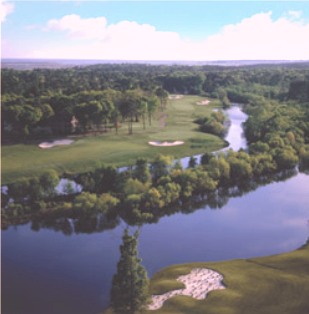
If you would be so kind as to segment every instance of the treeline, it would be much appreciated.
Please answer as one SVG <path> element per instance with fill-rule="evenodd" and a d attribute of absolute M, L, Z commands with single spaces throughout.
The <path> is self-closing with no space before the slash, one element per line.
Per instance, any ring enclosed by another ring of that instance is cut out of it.
<path fill-rule="evenodd" d="M 2 95 L 16 95 L 25 98 L 34 98 L 53 94 L 72 95 L 84 91 L 99 91 L 109 89 L 122 91 L 136 89 L 151 91 L 160 86 L 171 93 L 198 94 L 202 92 L 216 92 L 217 87 L 242 86 L 246 85 L 256 89 L 263 87 L 269 91 L 274 87 L 280 87 L 273 92 L 287 92 L 292 81 L 308 81 L 308 63 L 301 64 L 279 65 L 274 66 L 268 65 L 237 67 L 203 66 L 192 66 L 176 65 L 172 66 L 162 65 L 130 64 L 103 64 L 79 67 L 59 69 L 38 69 L 21 71 L 10 69 L 1 69 L 2 81 Z"/>
<path fill-rule="evenodd" d="M 91 132 L 95 134 L 99 132 L 106 132 L 113 129 L 117 133 L 120 126 L 124 123 L 128 123 L 128 131 L 131 135 L 133 131 L 133 122 L 142 122 L 144 128 L 151 124 L 153 114 L 160 106 L 165 103 L 168 93 L 158 87 L 153 93 L 147 93 L 141 90 L 128 90 L 123 92 L 114 90 L 94 91 L 86 91 L 71 95 L 62 95 L 44 96 L 37 99 L 12 98 L 7 96 L 3 96 L 2 117 L 2 131 L 3 139 L 12 141 L 60 135 L 87 133 Z"/>
<path fill-rule="evenodd" d="M 127 123 L 129 133 L 133 132 L 133 123 L 138 121 L 142 123 L 144 128 L 150 123 L 154 112 L 160 107 L 164 107 L 168 93 L 174 93 L 204 95 L 220 99 L 224 107 L 228 107 L 231 101 L 246 103 L 262 99 L 291 100 L 308 102 L 308 95 L 309 76 L 306 64 L 293 66 L 227 67 L 192 66 L 156 66 L 137 64 L 106 64 L 100 65 L 62 69 L 38 69 L 23 71 L 8 69 L 1 69 L 2 82 L 1 91 L 2 113 L 2 137 L 4 141 L 16 141 L 41 137 L 64 135 L 75 133 L 104 132 L 112 130 L 116 132 L 123 123 Z"/>

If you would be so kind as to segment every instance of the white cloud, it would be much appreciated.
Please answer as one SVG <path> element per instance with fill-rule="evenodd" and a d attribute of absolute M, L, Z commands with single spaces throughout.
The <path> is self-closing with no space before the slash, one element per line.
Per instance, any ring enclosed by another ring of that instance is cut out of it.
<path fill-rule="evenodd" d="M 302 14 L 302 12 L 300 11 L 294 11 L 292 10 L 287 12 L 287 16 L 293 19 L 297 19 L 301 18 Z"/>
<path fill-rule="evenodd" d="M 207 46 L 213 58 L 217 55 L 217 59 L 226 58 L 227 56 L 231 59 L 308 59 L 309 55 L 309 41 L 306 39 L 309 38 L 309 25 L 300 20 L 296 20 L 295 13 L 291 18 L 283 17 L 276 20 L 272 20 L 272 12 L 258 14 L 243 20 L 237 24 L 225 26 L 220 33 L 208 38 L 205 46 Z"/>
<path fill-rule="evenodd" d="M 7 16 L 8 15 L 14 11 L 14 4 L 10 3 L 11 2 L 7 2 L 4 0 L 0 0 L 0 17 L 1 23 L 5 21 Z"/>
<path fill-rule="evenodd" d="M 69 47 L 58 48 L 54 53 L 69 56 L 76 55 L 76 58 L 82 58 L 131 59 L 159 59 L 174 58 L 174 51 L 184 44 L 179 35 L 174 32 L 163 32 L 157 31 L 155 27 L 148 24 L 139 24 L 133 21 L 122 21 L 115 24 L 107 25 L 107 21 L 105 17 L 83 19 L 77 15 L 67 15 L 58 20 L 55 19 L 48 21 L 45 31 L 63 31 L 73 44 L 78 40 L 87 41 L 87 46 L 81 45 L 77 51 Z"/>
<path fill-rule="evenodd" d="M 46 31 L 64 32 L 67 37 L 67 44 L 63 46 L 53 45 L 54 49 L 38 49 L 32 57 L 67 58 L 120 59 L 135 60 L 218 60 L 263 59 L 272 60 L 287 59 L 292 60 L 309 59 L 309 23 L 304 22 L 301 18 L 301 12 L 291 11 L 284 16 L 275 20 L 270 12 L 260 13 L 244 19 L 236 24 L 227 25 L 218 33 L 197 42 L 183 39 L 177 32 L 159 31 L 153 26 L 148 24 L 141 24 L 131 21 L 122 21 L 118 23 L 109 25 L 105 17 L 83 19 L 77 15 L 68 15 L 61 18 L 50 20 L 45 27 Z"/>
<path fill-rule="evenodd" d="M 64 31 L 68 33 L 69 37 L 74 38 L 101 39 L 104 34 L 107 25 L 107 21 L 105 17 L 93 18 L 83 19 L 77 15 L 73 14 L 71 15 L 67 15 L 63 17 L 59 20 L 55 19 L 48 21 L 47 25 L 46 30 Z"/>

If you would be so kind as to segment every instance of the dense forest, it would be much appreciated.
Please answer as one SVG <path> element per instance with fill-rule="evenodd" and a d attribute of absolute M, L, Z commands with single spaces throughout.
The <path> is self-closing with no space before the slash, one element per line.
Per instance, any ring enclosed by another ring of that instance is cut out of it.
<path fill-rule="evenodd" d="M 157 221 L 161 216 L 185 209 L 190 210 L 197 204 L 204 202 L 213 207 L 221 207 L 229 197 L 246 192 L 264 184 L 290 176 L 298 165 L 304 170 L 309 164 L 309 77 L 308 64 L 298 66 L 272 66 L 224 68 L 218 67 L 159 66 L 137 65 L 103 65 L 54 70 L 42 69 L 27 71 L 2 69 L 2 137 L 8 142 L 31 140 L 40 136 L 92 132 L 116 132 L 121 123 L 128 122 L 128 133 L 132 132 L 132 123 L 140 119 L 145 126 L 150 123 L 153 112 L 164 108 L 169 93 L 194 94 L 218 98 L 226 108 L 233 102 L 243 103 L 243 109 L 249 117 L 244 126 L 249 151 L 229 152 L 218 154 L 204 154 L 200 166 L 191 158 L 189 167 L 184 169 L 169 156 L 157 156 L 153 160 L 137 159 L 135 166 L 123 172 L 109 166 L 98 166 L 95 170 L 66 176 L 83 186 L 83 193 L 73 194 L 69 185 L 65 195 L 55 195 L 55 187 L 59 181 L 59 174 L 49 171 L 37 178 L 24 179 L 8 185 L 8 192 L 2 195 L 2 223 L 33 220 L 33 229 L 52 225 L 69 234 L 74 231 L 68 219 L 74 219 L 75 232 L 90 232 L 100 229 L 111 228 L 117 224 L 119 217 L 132 224 Z M 224 117 L 220 112 L 215 112 L 209 117 L 196 119 L 201 131 L 221 134 Z M 76 124 L 72 123 L 73 117 L 77 120 Z"/>
<path fill-rule="evenodd" d="M 309 64 L 296 64 L 269 66 L 236 67 L 165 65 L 125 64 L 106 64 L 60 69 L 38 69 L 21 71 L 10 69 L 1 69 L 2 83 L 1 99 L 2 105 L 2 139 L 3 143 L 17 142 L 62 135 L 105 132 L 118 129 L 125 121 L 128 125 L 128 132 L 132 134 L 132 123 L 136 121 L 142 121 L 144 128 L 151 123 L 152 116 L 156 109 L 165 105 L 168 93 L 200 95 L 219 98 L 224 107 L 230 106 L 230 101 L 244 103 L 266 103 L 272 100 L 303 103 L 308 101 L 309 89 L 309 76 L 308 72 Z"/>

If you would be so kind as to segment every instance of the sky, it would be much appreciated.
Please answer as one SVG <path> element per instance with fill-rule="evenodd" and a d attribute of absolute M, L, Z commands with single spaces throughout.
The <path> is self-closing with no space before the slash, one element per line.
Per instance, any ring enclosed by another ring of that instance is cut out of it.
<path fill-rule="evenodd" d="M 23 0 L 15 1 L 0 0 L 1 34 L 1 58 L 79 59 L 112 60 L 169 60 L 202 61 L 225 60 L 309 60 L 309 1 L 201 1 L 118 1 L 112 0 L 92 1 L 88 0 L 74 1 L 63 0 L 59 1 L 27 1 Z"/>

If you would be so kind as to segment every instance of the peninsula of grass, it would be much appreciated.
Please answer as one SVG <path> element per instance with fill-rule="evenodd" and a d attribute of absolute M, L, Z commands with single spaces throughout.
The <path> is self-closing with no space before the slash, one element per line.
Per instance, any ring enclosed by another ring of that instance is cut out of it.
<path fill-rule="evenodd" d="M 220 138 L 216 136 L 199 132 L 193 121 L 196 117 L 209 115 L 215 106 L 219 103 L 215 101 L 206 106 L 196 106 L 197 102 L 204 99 L 198 96 L 187 96 L 176 100 L 169 100 L 165 111 L 156 113 L 151 126 L 147 126 L 144 130 L 141 122 L 134 124 L 133 135 L 128 135 L 127 126 L 124 122 L 117 135 L 113 131 L 97 136 L 83 136 L 75 137 L 72 145 L 60 146 L 49 149 L 39 149 L 38 144 L 44 140 L 28 144 L 6 145 L 2 146 L 2 184 L 12 183 L 22 177 L 29 177 L 42 174 L 47 169 L 54 169 L 60 174 L 67 172 L 76 173 L 93 169 L 99 164 L 122 166 L 133 164 L 138 157 L 144 157 L 150 160 L 157 154 L 171 155 L 178 158 L 217 150 L 225 146 L 225 142 Z M 148 145 L 148 141 L 179 141 L 184 141 L 184 145 L 172 147 L 156 147 Z"/>
<path fill-rule="evenodd" d="M 185 287 L 175 279 L 180 276 L 188 273 L 194 268 L 207 268 L 212 269 L 222 274 L 224 278 L 224 283 L 227 289 L 214 291 L 210 292 L 206 299 L 200 300 L 196 300 L 190 297 L 182 296 L 177 296 L 170 299 L 164 303 L 162 308 L 154 311 L 147 311 L 147 313 L 159 314 L 179 314 L 183 313 L 192 314 L 292 314 L 309 314 L 309 241 L 308 243 L 299 249 L 292 252 L 266 257 L 243 259 L 219 262 L 195 263 L 180 265 L 175 265 L 162 270 L 155 274 L 151 280 L 150 290 L 151 294 L 162 294 L 169 291 Z"/>

